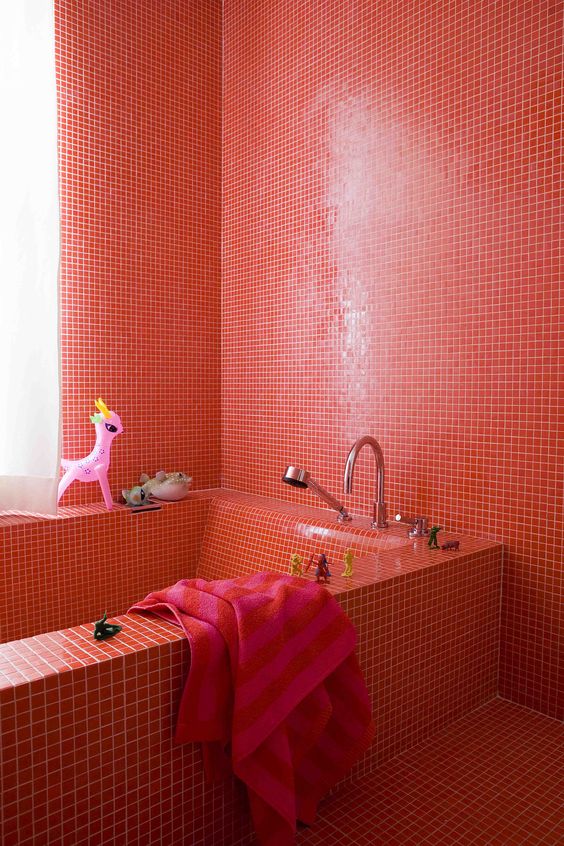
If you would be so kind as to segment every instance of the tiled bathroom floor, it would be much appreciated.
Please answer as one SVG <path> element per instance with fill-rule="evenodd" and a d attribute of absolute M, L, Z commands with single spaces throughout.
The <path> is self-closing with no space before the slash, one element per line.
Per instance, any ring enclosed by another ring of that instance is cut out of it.
<path fill-rule="evenodd" d="M 300 833 L 297 840 L 299 846 L 452 846 L 554 846 L 564 843 L 563 729 L 559 722 L 501 700 L 495 700 L 460 720 L 428 741 L 385 764 L 377 771 L 324 803 L 315 826 Z"/>

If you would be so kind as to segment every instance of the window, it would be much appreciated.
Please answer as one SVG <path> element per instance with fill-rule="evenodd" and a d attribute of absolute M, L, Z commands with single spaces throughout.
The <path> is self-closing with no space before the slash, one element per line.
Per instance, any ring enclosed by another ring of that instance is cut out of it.
<path fill-rule="evenodd" d="M 60 413 L 58 315 L 59 219 L 57 165 L 57 127 L 54 22 L 53 3 L 48 0 L 19 0 L 3 4 L 0 13 L 0 95 L 2 106 L 2 130 L 0 140 L 0 399 L 0 509 L 55 513 L 59 464 Z"/>

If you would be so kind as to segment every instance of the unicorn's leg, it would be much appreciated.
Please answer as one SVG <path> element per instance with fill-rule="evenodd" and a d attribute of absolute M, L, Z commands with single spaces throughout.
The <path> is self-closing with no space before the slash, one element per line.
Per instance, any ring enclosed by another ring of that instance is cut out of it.
<path fill-rule="evenodd" d="M 113 502 L 107 476 L 107 468 L 102 465 L 95 466 L 95 472 L 101 488 L 106 506 L 108 510 L 113 510 Z"/>
<path fill-rule="evenodd" d="M 57 502 L 59 502 L 66 490 L 74 480 L 75 480 L 76 476 L 74 468 L 68 468 L 60 481 L 58 487 L 58 493 Z"/>

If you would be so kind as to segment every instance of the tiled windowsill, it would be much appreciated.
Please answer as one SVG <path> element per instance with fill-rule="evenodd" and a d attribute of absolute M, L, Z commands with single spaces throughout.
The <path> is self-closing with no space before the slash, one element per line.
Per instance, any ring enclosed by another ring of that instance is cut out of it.
<path fill-rule="evenodd" d="M 109 511 L 103 502 L 80 505 L 60 507 L 56 515 L 8 511 L 0 512 L 0 530 L 12 526 L 37 524 L 62 520 L 74 519 L 98 515 L 105 516 L 125 513 L 134 514 L 136 510 L 118 502 L 114 502 L 113 510 Z M 186 498 L 177 502 L 169 502 L 161 501 L 157 503 L 165 508 L 172 507 L 178 507 L 185 503 L 200 499 L 208 499 L 218 494 L 222 489 L 216 488 L 191 491 Z M 136 516 L 153 512 L 147 510 L 137 514 Z"/>

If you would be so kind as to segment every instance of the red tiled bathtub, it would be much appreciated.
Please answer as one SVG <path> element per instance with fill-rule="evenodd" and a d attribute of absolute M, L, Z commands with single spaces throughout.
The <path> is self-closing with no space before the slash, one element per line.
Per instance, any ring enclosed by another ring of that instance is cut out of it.
<path fill-rule="evenodd" d="M 179 630 L 161 620 L 126 614 L 118 618 L 124 629 L 118 638 L 100 643 L 93 641 L 91 623 L 0 645 L 0 702 L 2 721 L 2 843 L 6 846 L 62 843 L 149 844 L 182 842 L 206 846 L 231 846 L 248 842 L 251 830 L 243 793 L 235 782 L 213 787 L 204 783 L 199 750 L 195 745 L 174 746 L 172 739 L 174 720 L 188 660 L 187 642 Z M 499 640 L 500 545 L 463 536 L 460 553 L 428 550 L 425 540 L 411 541 L 395 527 L 387 532 L 373 532 L 362 519 L 346 527 L 338 526 L 330 513 L 231 492 L 210 492 L 195 496 L 206 505 L 191 572 L 181 572 L 166 583 L 185 575 L 219 579 L 260 569 L 287 570 L 289 554 L 325 551 L 334 566 L 330 589 L 358 629 L 358 654 L 373 702 L 378 734 L 372 747 L 350 777 L 370 771 L 496 694 Z M 150 535 L 151 513 L 122 516 L 123 526 Z M 353 579 L 340 577 L 343 551 L 350 545 L 357 552 Z M 165 507 L 160 515 L 172 515 L 193 514 L 189 503 Z M 180 536 L 163 552 L 164 560 L 174 559 L 175 549 L 185 550 Z M 156 578 L 152 588 L 165 586 Z"/>

